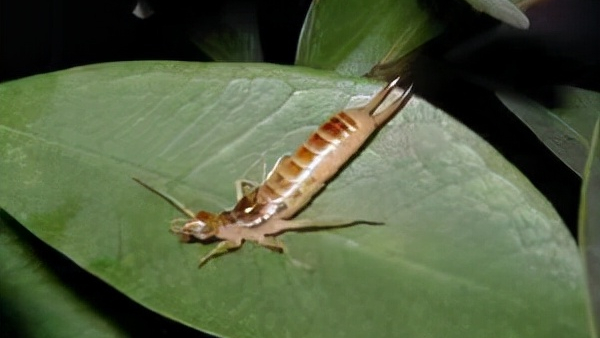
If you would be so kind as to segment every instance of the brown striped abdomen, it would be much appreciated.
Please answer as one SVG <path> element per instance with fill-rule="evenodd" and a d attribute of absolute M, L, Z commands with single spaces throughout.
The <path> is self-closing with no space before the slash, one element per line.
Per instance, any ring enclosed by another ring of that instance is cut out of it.
<path fill-rule="evenodd" d="M 309 137 L 291 156 L 284 156 L 258 191 L 258 199 L 272 203 L 280 203 L 286 209 L 276 216 L 282 218 L 289 218 L 310 201 L 310 200 L 354 153 L 346 154 L 339 154 L 346 148 L 346 143 L 360 134 L 358 123 L 350 116 L 344 112 L 340 112 L 332 117 L 315 131 Z M 354 144 L 357 140 L 349 142 Z M 364 139 L 361 134 L 360 139 Z"/>

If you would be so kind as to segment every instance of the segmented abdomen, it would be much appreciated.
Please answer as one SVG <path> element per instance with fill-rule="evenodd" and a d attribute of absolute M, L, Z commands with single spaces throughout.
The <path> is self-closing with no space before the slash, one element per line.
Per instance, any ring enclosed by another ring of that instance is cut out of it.
<path fill-rule="evenodd" d="M 281 207 L 288 208 L 281 213 L 282 218 L 290 217 L 307 203 L 318 190 L 333 176 L 352 154 L 348 155 L 346 159 L 340 159 L 336 154 L 336 150 L 359 129 L 355 120 L 343 111 L 332 117 L 318 128 L 292 155 L 283 157 L 274 169 L 271 174 L 259 189 L 259 199 L 269 200 L 271 203 L 275 202 L 282 203 Z"/>

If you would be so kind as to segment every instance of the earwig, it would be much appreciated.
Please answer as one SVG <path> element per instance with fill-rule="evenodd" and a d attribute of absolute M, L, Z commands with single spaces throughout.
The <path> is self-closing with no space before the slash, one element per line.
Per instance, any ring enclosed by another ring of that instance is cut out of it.
<path fill-rule="evenodd" d="M 173 198 L 154 189 L 137 179 L 136 181 L 169 202 L 173 206 L 191 219 L 182 226 L 172 225 L 171 231 L 179 235 L 183 242 L 221 240 L 218 245 L 201 259 L 200 266 L 212 258 L 238 248 L 248 240 L 275 251 L 284 252 L 284 246 L 274 237 L 286 231 L 319 227 L 346 226 L 354 222 L 334 225 L 330 222 L 323 223 L 291 219 L 310 202 L 313 198 L 332 178 L 362 147 L 371 136 L 405 106 L 411 95 L 411 86 L 383 108 L 382 103 L 397 86 L 399 79 L 396 78 L 370 100 L 365 106 L 343 110 L 332 116 L 324 123 L 291 155 L 282 156 L 277 162 L 261 184 L 254 184 L 248 181 L 237 181 L 238 201 L 232 209 L 218 214 L 202 211 L 194 214 Z"/>

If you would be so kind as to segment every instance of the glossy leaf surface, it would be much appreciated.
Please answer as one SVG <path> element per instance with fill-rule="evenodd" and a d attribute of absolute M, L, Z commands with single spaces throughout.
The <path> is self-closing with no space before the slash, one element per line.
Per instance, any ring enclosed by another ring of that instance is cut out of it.
<path fill-rule="evenodd" d="M 360 79 L 347 79 L 330 72 L 268 65 L 141 62 L 96 65 L 14 81 L 0 86 L 0 205 L 44 241 L 136 301 L 164 315 L 207 332 L 228 337 L 290 337 L 445 336 L 588 337 L 584 276 L 576 245 L 553 208 L 516 169 L 472 132 L 419 98 L 414 99 L 326 189 L 298 218 L 310 219 L 337 217 L 385 222 L 382 226 L 361 226 L 309 233 L 290 233 L 280 236 L 289 249 L 282 255 L 248 243 L 240 250 L 210 262 L 200 270 L 196 268 L 199 257 L 214 246 L 179 243 L 167 230 L 170 219 L 179 216 L 173 208 L 132 181 L 133 175 L 181 200 L 190 208 L 216 211 L 231 206 L 235 198 L 233 182 L 241 177 L 257 179 L 263 158 L 270 167 L 280 155 L 294 150 L 319 123 L 339 109 L 363 103 L 383 85 Z"/>

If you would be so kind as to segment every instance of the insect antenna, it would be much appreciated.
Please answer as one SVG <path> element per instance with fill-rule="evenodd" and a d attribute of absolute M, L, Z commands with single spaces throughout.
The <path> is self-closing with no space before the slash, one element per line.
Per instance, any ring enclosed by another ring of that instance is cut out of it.
<path fill-rule="evenodd" d="M 182 213 L 189 217 L 189 218 L 193 219 L 195 218 L 195 214 L 181 203 L 174 198 L 165 193 L 161 192 L 138 179 L 132 176 L 132 179 L 147 189 L 159 196 Z"/>

